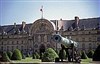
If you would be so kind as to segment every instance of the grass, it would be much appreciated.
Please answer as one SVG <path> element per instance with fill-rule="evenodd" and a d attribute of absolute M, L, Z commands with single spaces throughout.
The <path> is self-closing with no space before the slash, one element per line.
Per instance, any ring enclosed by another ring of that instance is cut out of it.
<path fill-rule="evenodd" d="M 92 59 L 90 58 L 86 59 L 81 59 L 81 64 L 88 64 L 92 62 Z"/>
<path fill-rule="evenodd" d="M 28 57 L 25 59 L 12 61 L 12 63 L 40 63 L 42 61 L 39 59 L 32 59 L 32 57 Z"/>
<path fill-rule="evenodd" d="M 39 59 L 32 59 L 32 57 L 28 57 L 25 59 L 12 61 L 12 63 L 33 63 L 40 64 L 41 62 L 41 60 Z M 89 59 L 81 59 L 81 64 L 88 64 L 92 62 L 92 59 L 88 58 Z"/>

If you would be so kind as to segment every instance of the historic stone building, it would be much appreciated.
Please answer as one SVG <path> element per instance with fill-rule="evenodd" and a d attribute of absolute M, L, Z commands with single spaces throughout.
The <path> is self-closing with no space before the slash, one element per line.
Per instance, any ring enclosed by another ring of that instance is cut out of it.
<path fill-rule="evenodd" d="M 52 41 L 52 35 L 56 34 L 57 33 L 61 34 L 64 37 L 66 37 L 77 42 L 78 42 L 79 45 L 78 46 L 79 50 L 84 50 L 88 51 L 90 49 L 94 49 L 99 45 L 100 41 L 100 17 L 96 18 L 80 19 L 76 16 L 74 20 L 52 20 L 50 21 L 46 19 L 39 19 L 35 21 L 36 22 L 29 24 L 25 24 L 27 23 L 23 21 L 22 24 L 18 24 L 14 23 L 14 25 L 10 25 L 0 26 L 0 51 L 12 51 L 17 48 L 24 52 L 35 51 L 41 52 L 46 51 L 44 50 L 50 47 L 59 49 L 60 47 L 60 45 Z"/>

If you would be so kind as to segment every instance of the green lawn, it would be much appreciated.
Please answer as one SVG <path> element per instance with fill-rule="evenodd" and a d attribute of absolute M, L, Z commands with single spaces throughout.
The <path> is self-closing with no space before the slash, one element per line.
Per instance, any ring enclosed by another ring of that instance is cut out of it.
<path fill-rule="evenodd" d="M 32 57 L 28 57 L 25 59 L 12 61 L 12 63 L 37 63 L 35 64 L 41 63 L 41 60 L 39 59 L 32 59 Z M 88 58 L 89 59 L 81 59 L 81 64 L 88 64 L 92 62 L 92 59 Z"/>
<path fill-rule="evenodd" d="M 11 62 L 14 63 L 40 63 L 42 61 L 39 59 L 33 59 L 30 57 L 25 58 L 27 59 L 17 60 Z"/>
<path fill-rule="evenodd" d="M 88 64 L 92 62 L 92 59 L 90 58 L 86 59 L 81 59 L 81 64 Z"/>

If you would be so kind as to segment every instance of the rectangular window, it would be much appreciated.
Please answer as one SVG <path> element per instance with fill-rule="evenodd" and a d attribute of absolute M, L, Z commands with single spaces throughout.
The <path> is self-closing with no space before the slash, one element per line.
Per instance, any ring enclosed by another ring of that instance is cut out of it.
<path fill-rule="evenodd" d="M 23 40 L 22 43 L 23 45 Z"/>
<path fill-rule="evenodd" d="M 9 46 L 7 46 L 7 51 L 9 51 Z"/>
<path fill-rule="evenodd" d="M 99 41 L 100 43 L 100 35 L 98 38 L 97 36 L 97 41 Z"/>
<path fill-rule="evenodd" d="M 20 44 L 18 42 L 17 40 L 17 44 Z"/>
<path fill-rule="evenodd" d="M 2 44 L 3 46 L 3 41 Z"/>

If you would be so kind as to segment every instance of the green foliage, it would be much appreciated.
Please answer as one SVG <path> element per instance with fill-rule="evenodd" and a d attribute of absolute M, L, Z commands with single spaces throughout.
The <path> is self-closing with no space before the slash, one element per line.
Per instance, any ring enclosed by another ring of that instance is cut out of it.
<path fill-rule="evenodd" d="M 31 56 L 28 52 L 26 56 L 27 57 L 31 57 Z"/>
<path fill-rule="evenodd" d="M 81 58 L 82 59 L 88 59 L 87 55 L 86 55 L 85 51 L 82 51 L 81 55 L 82 53 Z"/>
<path fill-rule="evenodd" d="M 95 51 L 93 57 L 93 61 L 100 61 L 100 44 Z"/>
<path fill-rule="evenodd" d="M 62 62 L 64 58 L 65 60 L 66 58 L 66 51 L 62 49 L 61 49 L 59 53 L 59 57 L 61 60 Z"/>
<path fill-rule="evenodd" d="M 3 56 L 2 59 L 3 62 L 10 62 L 10 58 L 8 56 L 6 52 L 4 52 L 2 56 Z"/>
<path fill-rule="evenodd" d="M 8 51 L 7 54 L 10 59 L 11 59 L 12 55 L 12 52 L 10 51 Z"/>
<path fill-rule="evenodd" d="M 58 56 L 56 52 L 51 48 L 49 48 L 44 52 L 42 60 L 44 62 L 51 62 L 56 60 L 54 59 L 58 57 Z"/>
<path fill-rule="evenodd" d="M 36 58 L 35 52 L 32 56 L 33 59 L 37 59 Z"/>
<path fill-rule="evenodd" d="M 87 55 L 89 58 L 92 58 L 94 53 L 94 51 L 92 50 L 90 50 Z"/>
<path fill-rule="evenodd" d="M 39 59 L 40 57 L 40 56 L 36 51 L 35 56 L 36 54 L 36 59 Z"/>
<path fill-rule="evenodd" d="M 15 49 L 12 55 L 11 59 L 14 60 L 21 60 L 22 59 L 22 55 L 20 51 L 21 50 Z"/>
<path fill-rule="evenodd" d="M 25 53 L 21 53 L 22 55 L 22 59 L 25 59 L 27 57 L 23 54 Z"/>
<path fill-rule="evenodd" d="M 33 53 L 32 57 L 34 58 L 32 59 L 40 59 L 40 55 L 36 52 L 37 53 Z"/>

